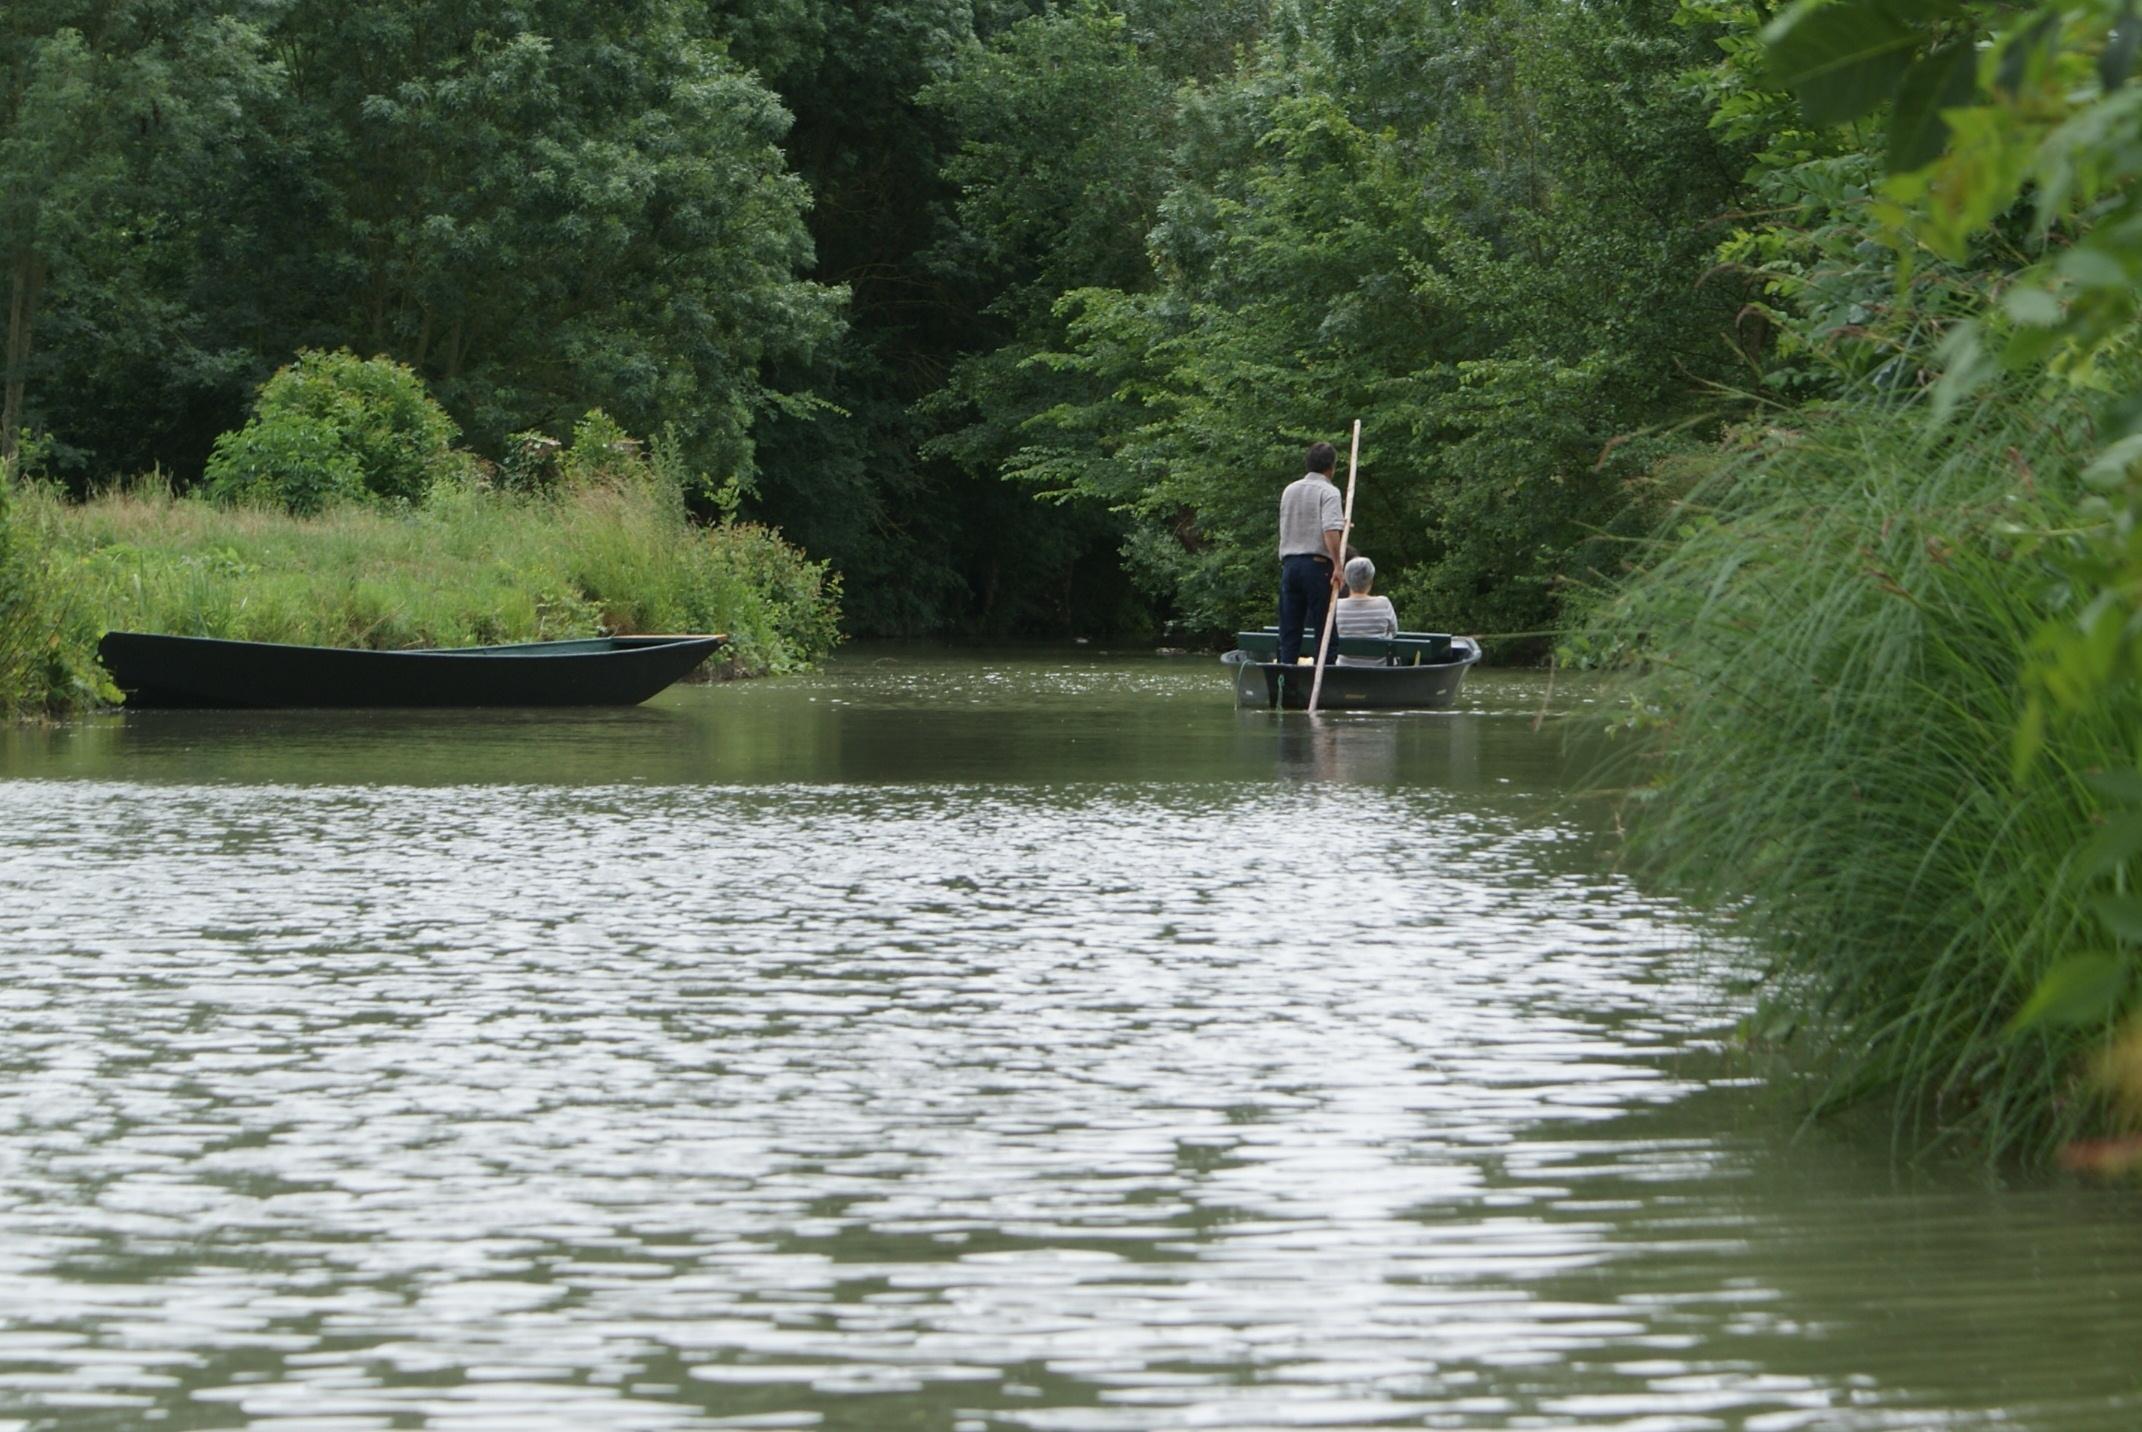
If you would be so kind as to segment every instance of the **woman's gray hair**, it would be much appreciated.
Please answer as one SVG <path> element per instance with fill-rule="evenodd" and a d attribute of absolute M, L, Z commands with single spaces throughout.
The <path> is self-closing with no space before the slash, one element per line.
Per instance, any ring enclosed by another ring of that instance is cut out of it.
<path fill-rule="evenodd" d="M 1375 566 L 1366 556 L 1356 556 L 1346 562 L 1344 570 L 1344 580 L 1349 589 L 1357 592 L 1371 587 L 1375 576 Z"/>

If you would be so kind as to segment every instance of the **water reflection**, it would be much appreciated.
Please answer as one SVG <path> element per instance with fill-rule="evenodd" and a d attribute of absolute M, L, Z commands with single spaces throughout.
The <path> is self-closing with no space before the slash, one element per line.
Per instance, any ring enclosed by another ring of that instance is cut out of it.
<path fill-rule="evenodd" d="M 1485 682 L 1471 711 L 1433 719 L 1239 716 L 1207 672 L 1105 659 L 1031 683 L 1010 660 L 860 669 L 786 686 L 687 691 L 655 710 L 558 724 L 311 721 L 79 728 L 9 758 L 35 776 L 0 787 L 0 1418 L 25 1427 L 1096 1429 L 1421 1426 L 1674 1428 L 2123 1425 L 2138 1406 L 2128 1291 L 2142 1233 L 2115 1195 L 1899 1178 L 1880 1149 L 1791 1133 L 1718 1041 L 1735 1004 L 1686 953 L 1681 915 L 1606 867 L 1598 841 L 1553 808 L 1560 747 L 1531 729 L 1532 687 Z"/>
<path fill-rule="evenodd" d="M 677 687 L 646 706 L 619 711 L 505 712 L 141 712 L 93 717 L 55 729 L 0 729 L 0 770 L 14 775 L 191 783 L 484 784 L 734 783 L 976 781 L 1233 781 L 1270 773 L 1370 783 L 1477 784 L 1483 738 L 1525 783 L 1549 779 L 1562 761 L 1557 744 L 1490 716 L 1503 703 L 1530 699 L 1526 681 L 1489 675 L 1461 713 L 1289 715 L 1234 711 L 1225 670 L 1216 661 L 1080 654 L 1070 661 L 1025 650 L 954 660 L 903 646 L 850 652 L 823 673 L 768 681 Z"/>
<path fill-rule="evenodd" d="M 1246 744 L 1272 749 L 1276 774 L 1287 779 L 1379 786 L 1426 782 L 1448 787 L 1477 788 L 1480 784 L 1480 736 L 1484 723 L 1472 712 L 1403 713 L 1399 712 L 1332 713 L 1316 715 L 1247 711 L 1236 717 Z"/>

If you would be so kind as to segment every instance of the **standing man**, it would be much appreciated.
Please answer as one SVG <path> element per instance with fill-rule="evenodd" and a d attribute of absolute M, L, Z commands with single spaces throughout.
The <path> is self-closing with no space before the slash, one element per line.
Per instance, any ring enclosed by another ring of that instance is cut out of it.
<path fill-rule="evenodd" d="M 1309 447 L 1306 457 L 1307 473 L 1284 489 L 1280 504 L 1278 548 L 1281 566 L 1277 662 L 1290 667 L 1298 661 L 1304 627 L 1320 631 L 1339 582 L 1338 561 L 1345 524 L 1341 497 L 1332 477 L 1337 451 L 1331 443 L 1319 441 Z"/>

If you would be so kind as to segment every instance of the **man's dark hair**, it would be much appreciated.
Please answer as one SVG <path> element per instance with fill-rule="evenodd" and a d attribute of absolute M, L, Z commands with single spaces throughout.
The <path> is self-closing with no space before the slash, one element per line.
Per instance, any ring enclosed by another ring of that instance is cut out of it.
<path fill-rule="evenodd" d="M 1336 449 L 1330 442 L 1318 441 L 1309 446 L 1306 457 L 1307 470 L 1328 475 L 1332 473 L 1336 463 Z"/>

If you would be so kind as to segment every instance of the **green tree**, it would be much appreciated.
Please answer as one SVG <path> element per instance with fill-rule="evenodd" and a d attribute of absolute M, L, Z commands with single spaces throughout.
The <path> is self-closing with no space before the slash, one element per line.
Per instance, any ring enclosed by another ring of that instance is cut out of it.
<path fill-rule="evenodd" d="M 843 570 L 851 619 L 863 630 L 908 633 L 946 628 L 969 616 L 980 583 L 974 545 L 1008 533 L 974 512 L 976 499 L 993 496 L 919 453 L 930 426 L 915 408 L 972 341 L 972 316 L 987 296 L 925 260 L 954 194 L 940 171 L 949 137 L 917 97 L 926 86 L 954 72 L 974 34 L 996 22 L 993 8 L 956 0 L 791 0 L 772 6 L 716 0 L 716 23 L 734 35 L 737 53 L 779 91 L 797 118 L 785 148 L 790 163 L 811 189 L 816 278 L 850 293 L 846 333 L 805 360 L 777 365 L 775 381 L 819 395 L 829 407 L 770 414 L 760 431 L 780 460 L 769 465 L 746 506 Z"/>
<path fill-rule="evenodd" d="M 949 122 L 960 141 L 942 168 L 960 194 L 950 222 L 928 257 L 940 271 L 961 275 L 982 300 L 967 347 L 922 406 L 935 430 L 923 445 L 925 454 L 956 467 L 1002 527 L 1020 537 L 1020 564 L 1077 586 L 1082 565 L 1093 572 L 1085 582 L 1089 621 L 1129 623 L 1141 615 L 1115 578 L 1127 524 L 1095 493 L 1078 494 L 1037 512 L 1025 493 L 1000 489 L 999 475 L 1026 444 L 1024 424 L 1075 394 L 1075 387 L 1035 357 L 1063 345 L 1067 335 L 1055 301 L 1068 290 L 1097 285 L 1144 292 L 1152 283 L 1145 242 L 1168 186 L 1175 107 L 1171 84 L 1140 52 L 1127 19 L 1096 4 L 1043 13 L 969 48 L 955 73 L 923 90 L 922 102 Z M 1004 619 L 1063 617 L 1062 589 L 1010 587 L 992 562 L 980 598 L 984 613 Z"/>
<path fill-rule="evenodd" d="M 282 231 L 305 248 L 310 276 L 274 327 L 390 354 L 430 381 L 481 446 L 496 449 L 510 431 L 563 424 L 595 402 L 639 430 L 669 429 L 707 473 L 750 475 L 754 418 L 780 399 L 760 381 L 769 356 L 806 352 L 833 333 L 840 293 L 795 277 L 812 255 L 802 219 L 809 198 L 777 148 L 789 119 L 774 96 L 723 52 L 700 7 L 672 0 L 603 7 L 400 0 L 355 7 L 299 0 L 280 14 L 272 36 L 289 71 L 293 104 L 281 119 L 291 197 Z"/>
<path fill-rule="evenodd" d="M 206 3 L 148 3 L 144 0 L 13 0 L 0 15 L 0 260 L 6 267 L 7 306 L 4 355 L 0 355 L 0 459 L 15 459 L 22 430 L 37 414 L 33 384 L 68 361 L 68 340 L 85 327 L 119 332 L 119 347 L 145 340 L 178 366 L 195 357 L 183 313 L 172 310 L 154 276 L 159 262 L 185 241 L 172 217 L 184 205 L 186 182 L 203 156 L 228 141 L 240 109 L 272 82 L 258 34 L 241 20 Z"/>
<path fill-rule="evenodd" d="M 1699 285 L 1740 161 L 1710 128 L 1701 94 L 1673 82 L 1699 43 L 1664 6 L 1641 3 L 1576 12 L 1530 0 L 1504 0 L 1477 12 L 1365 1 L 1294 13 L 1228 77 L 1180 94 L 1168 184 L 1154 206 L 1145 282 L 1070 288 L 1055 305 L 1064 338 L 1043 351 L 1008 354 L 1013 372 L 1046 372 L 1058 400 L 1023 421 L 1005 470 L 1046 494 L 1096 498 L 1137 519 L 1126 548 L 1141 580 L 1199 626 L 1225 626 L 1262 616 L 1269 604 L 1271 505 L 1309 439 L 1336 436 L 1350 415 L 1368 419 L 1359 530 L 1415 619 L 1493 630 L 1544 628 L 1557 610 L 1556 581 L 1602 562 L 1601 535 L 1630 518 L 1632 481 L 1686 423 L 1706 421 L 1715 402 L 1702 387 L 1729 370 L 1733 291 Z M 977 192 L 1010 185 L 977 176 L 969 204 L 984 214 Z"/>

